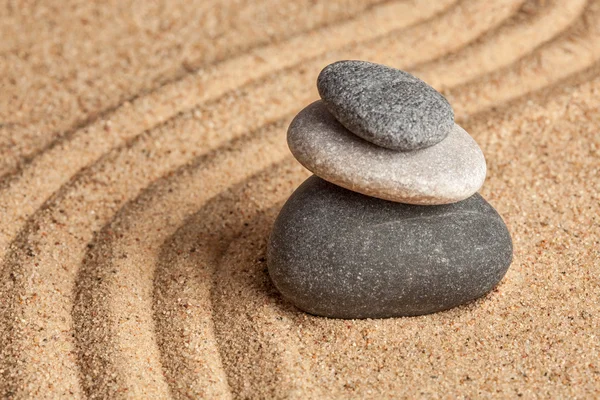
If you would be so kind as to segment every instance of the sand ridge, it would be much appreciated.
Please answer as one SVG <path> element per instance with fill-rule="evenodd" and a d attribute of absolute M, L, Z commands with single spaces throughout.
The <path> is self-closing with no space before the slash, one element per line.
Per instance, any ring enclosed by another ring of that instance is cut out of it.
<path fill-rule="evenodd" d="M 87 53 L 81 54 L 82 71 L 105 71 L 104 81 L 125 83 L 108 100 L 99 88 L 79 84 L 77 78 L 64 78 L 95 105 L 79 109 L 59 108 L 51 115 L 23 112 L 18 123 L 2 121 L 4 180 L 0 186 L 0 394 L 5 397 L 310 398 L 455 397 L 597 397 L 599 390 L 598 308 L 600 256 L 599 107 L 598 46 L 600 2 L 516 1 L 417 1 L 313 3 L 292 34 L 277 24 L 276 7 L 269 7 L 264 24 L 272 29 L 270 38 L 260 37 L 250 23 L 222 34 L 240 44 L 206 40 L 211 23 L 201 28 L 184 19 L 153 38 L 159 47 L 197 38 L 196 60 L 181 67 L 170 52 L 152 54 L 139 68 L 172 68 L 160 85 L 146 73 L 134 84 L 123 71 L 86 67 Z M 265 273 L 264 248 L 270 227 L 282 202 L 308 174 L 292 160 L 285 144 L 285 130 L 294 113 L 316 98 L 314 81 L 322 65 L 340 58 L 360 58 L 406 68 L 444 90 L 464 127 L 476 138 L 488 160 L 488 179 L 481 192 L 505 218 L 515 240 L 515 261 L 501 285 L 490 295 L 473 304 L 431 316 L 373 321 L 337 321 L 307 316 L 280 299 Z M 13 43 L 2 50 L 4 69 L 28 62 L 21 54 L 52 40 L 73 40 L 63 31 L 44 39 Z M 107 43 L 106 29 L 93 25 L 98 39 L 89 39 L 99 55 L 119 61 L 118 44 Z M 240 19 L 233 2 L 219 2 L 212 17 L 226 27 Z M 37 94 L 50 110 L 63 95 L 44 95 L 50 86 L 41 80 Z M 1 111 L 9 116 L 8 98 L 22 96 L 23 86 L 9 84 Z M 61 74 L 60 55 L 48 51 L 45 62 Z M 124 33 L 133 43 L 150 39 L 134 30 Z M 194 6 L 175 4 L 171 15 L 183 15 Z M 94 10 L 80 9 L 82 18 L 94 20 Z M 0 26 L 10 30 L 16 22 L 7 17 Z M 58 21 L 70 15 L 67 7 L 56 14 Z M 12 17 L 28 19 L 32 15 L 12 13 Z M 283 10 L 294 8 L 293 2 L 284 2 Z M 108 16 L 121 11 L 107 7 Z M 182 29 L 189 35 L 171 36 Z M 31 27 L 32 39 L 41 35 Z"/>

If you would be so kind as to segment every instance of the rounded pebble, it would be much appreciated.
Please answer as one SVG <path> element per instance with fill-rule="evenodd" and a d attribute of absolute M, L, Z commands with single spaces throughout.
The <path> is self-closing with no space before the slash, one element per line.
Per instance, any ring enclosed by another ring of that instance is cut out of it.
<path fill-rule="evenodd" d="M 399 152 L 379 147 L 352 134 L 337 121 L 328 111 L 322 101 L 318 101 L 308 106 L 298 114 L 289 127 L 287 139 L 290 150 L 297 160 L 316 175 L 337 185 L 367 195 L 387 200 L 411 204 L 431 205 L 453 203 L 470 197 L 482 186 L 486 175 L 486 165 L 483 153 L 473 138 L 458 125 L 454 125 L 446 139 L 434 146 L 411 152 Z"/>
<path fill-rule="evenodd" d="M 509 232 L 498 213 L 478 194 L 458 203 L 436 206 L 419 206 L 396 203 L 365 196 L 339 187 L 314 176 L 303 183 L 286 202 L 274 225 L 268 248 L 268 270 L 273 282 L 282 295 L 299 308 L 311 314 L 337 318 L 375 318 L 418 315 L 444 310 L 475 299 L 489 292 L 504 276 L 512 260 L 512 243 Z"/>
<path fill-rule="evenodd" d="M 340 61 L 324 67 L 317 80 L 318 91 L 329 111 L 349 130 L 362 138 L 379 146 L 395 150 L 410 151 L 428 147 L 440 142 L 448 135 L 454 124 L 454 113 L 448 101 L 432 87 L 409 73 L 382 65 L 363 61 Z"/>

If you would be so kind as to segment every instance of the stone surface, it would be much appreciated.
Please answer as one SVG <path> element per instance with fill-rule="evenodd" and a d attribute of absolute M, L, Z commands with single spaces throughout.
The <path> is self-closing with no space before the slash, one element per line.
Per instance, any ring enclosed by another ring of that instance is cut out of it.
<path fill-rule="evenodd" d="M 387 200 L 411 204 L 445 204 L 460 201 L 473 195 L 483 184 L 486 174 L 486 165 L 484 156 L 476 142 L 459 125 L 454 125 L 447 138 L 436 145 L 423 149 L 410 152 L 399 152 L 383 148 L 361 139 L 351 133 L 338 122 L 327 110 L 323 102 L 317 101 L 300 112 L 292 122 L 288 130 L 287 140 L 291 151 L 298 161 L 311 171 L 322 178 L 348 189 Z"/>
<path fill-rule="evenodd" d="M 371 318 L 418 315 L 444 310 L 480 297 L 490 291 L 504 277 L 512 258 L 512 244 L 509 232 L 498 213 L 478 194 L 458 203 L 436 206 L 419 206 L 396 203 L 365 196 L 339 187 L 314 176 L 303 183 L 285 204 L 274 225 L 268 249 L 268 269 L 273 282 L 282 295 L 299 308 L 312 314 L 340 318 Z"/>
<path fill-rule="evenodd" d="M 380 146 L 395 150 L 408 151 L 429 147 L 443 140 L 454 126 L 454 113 L 448 101 L 437 91 L 421 80 L 403 71 L 382 65 L 361 61 L 340 61 L 325 67 L 318 77 L 317 84 L 320 95 L 329 110 L 347 129 L 366 140 Z"/>

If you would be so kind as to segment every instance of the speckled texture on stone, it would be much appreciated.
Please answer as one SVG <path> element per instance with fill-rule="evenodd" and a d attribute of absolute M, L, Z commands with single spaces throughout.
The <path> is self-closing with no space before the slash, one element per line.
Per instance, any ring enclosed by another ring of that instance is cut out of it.
<path fill-rule="evenodd" d="M 399 152 L 383 148 L 361 139 L 351 133 L 338 122 L 327 110 L 322 101 L 317 101 L 307 107 L 298 114 L 289 127 L 287 139 L 290 150 L 298 161 L 315 174 L 331 182 L 351 190 L 383 199 L 404 203 L 430 205 L 456 202 L 472 196 L 483 184 L 486 174 L 486 162 L 480 148 L 470 135 L 456 124 L 446 139 L 436 145 L 423 149 L 410 152 Z"/>
<path fill-rule="evenodd" d="M 284 206 L 274 225 L 268 249 L 268 267 L 272 281 L 285 298 L 302 310 L 316 315 L 339 318 L 372 318 L 419 315 L 444 310 L 480 297 L 490 291 L 504 276 L 512 260 L 512 241 L 506 226 L 496 211 L 478 194 L 458 203 L 436 206 L 417 206 L 384 201 L 352 192 L 312 176 L 297 189 Z"/>
<path fill-rule="evenodd" d="M 454 124 L 454 113 L 448 101 L 436 90 L 421 80 L 403 71 L 378 64 L 362 61 L 340 61 L 324 67 L 317 80 L 317 86 L 321 97 L 329 110 L 347 129 L 366 140 L 383 147 L 395 150 L 409 151 L 428 147 L 440 142 L 448 135 Z"/>

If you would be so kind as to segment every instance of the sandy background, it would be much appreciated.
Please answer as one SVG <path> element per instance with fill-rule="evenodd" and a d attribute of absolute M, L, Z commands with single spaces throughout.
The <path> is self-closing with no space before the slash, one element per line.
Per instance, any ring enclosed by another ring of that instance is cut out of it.
<path fill-rule="evenodd" d="M 13 398 L 375 398 L 599 398 L 600 384 L 600 0 L 421 0 L 401 1 L 228 0 L 122 1 L 49 0 L 45 1 L 2 1 L 0 14 L 0 397 Z M 265 244 L 280 205 L 309 174 L 292 159 L 285 143 L 285 130 L 296 112 L 316 98 L 315 77 L 326 63 L 345 58 L 367 59 L 409 70 L 442 90 L 455 108 L 457 119 L 476 139 L 486 155 L 489 171 L 482 193 L 503 216 L 515 240 L 514 263 L 499 287 L 482 300 L 443 313 L 415 318 L 352 321 L 330 320 L 303 314 L 281 299 L 267 278 Z"/>

